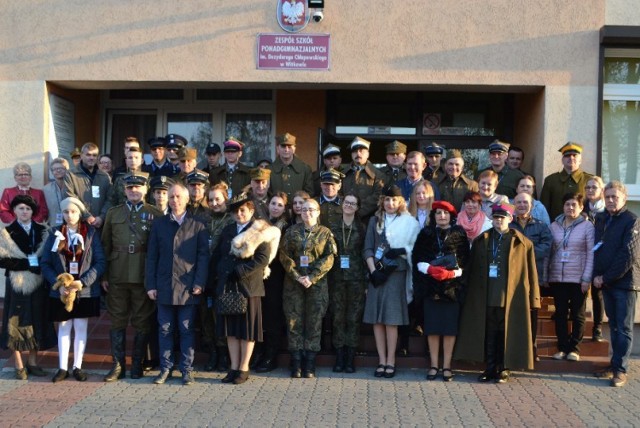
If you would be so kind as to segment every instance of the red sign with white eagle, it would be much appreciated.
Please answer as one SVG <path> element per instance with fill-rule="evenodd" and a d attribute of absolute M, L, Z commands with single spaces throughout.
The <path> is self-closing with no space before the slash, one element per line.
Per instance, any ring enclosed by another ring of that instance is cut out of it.
<path fill-rule="evenodd" d="M 306 0 L 278 0 L 277 13 L 277 21 L 282 29 L 288 32 L 298 32 L 306 27 L 310 20 L 311 14 Z"/>

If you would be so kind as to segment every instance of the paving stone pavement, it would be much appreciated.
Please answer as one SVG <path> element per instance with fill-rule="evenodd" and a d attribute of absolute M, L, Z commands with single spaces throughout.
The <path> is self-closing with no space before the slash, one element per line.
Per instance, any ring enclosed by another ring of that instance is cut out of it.
<path fill-rule="evenodd" d="M 332 427 L 446 426 L 517 427 L 565 427 L 640 426 L 640 379 L 633 378 L 640 370 L 640 359 L 633 359 L 630 381 L 624 388 L 610 388 L 607 381 L 585 375 L 569 374 L 516 373 L 510 382 L 503 385 L 481 384 L 476 381 L 477 372 L 457 372 L 453 382 L 425 381 L 425 370 L 399 370 L 394 379 L 379 379 L 372 376 L 372 369 L 361 369 L 353 375 L 331 373 L 330 368 L 321 368 L 316 379 L 290 379 L 284 368 L 265 375 L 253 375 L 245 385 L 224 385 L 219 380 L 224 375 L 217 373 L 197 373 L 197 384 L 183 387 L 178 377 L 163 385 L 153 385 L 151 376 L 135 381 L 128 379 L 108 384 L 101 381 L 104 372 L 90 372 L 89 381 L 82 383 L 70 379 L 57 384 L 50 383 L 50 378 L 30 378 L 27 382 L 13 379 L 14 369 L 5 368 L 0 374 L 0 426 L 88 427 L 100 426 L 133 427 L 189 427 L 193 426 L 248 427 Z"/>

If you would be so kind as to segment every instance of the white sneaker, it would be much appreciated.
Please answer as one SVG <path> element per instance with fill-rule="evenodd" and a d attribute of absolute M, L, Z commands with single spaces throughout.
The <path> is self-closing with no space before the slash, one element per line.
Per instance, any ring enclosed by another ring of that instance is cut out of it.
<path fill-rule="evenodd" d="M 566 359 L 572 361 L 579 361 L 580 359 L 580 355 L 576 352 L 571 352 L 567 354 Z"/>
<path fill-rule="evenodd" d="M 566 358 L 567 356 L 568 355 L 564 352 L 560 351 L 553 355 L 553 359 L 558 360 L 562 360 Z"/>

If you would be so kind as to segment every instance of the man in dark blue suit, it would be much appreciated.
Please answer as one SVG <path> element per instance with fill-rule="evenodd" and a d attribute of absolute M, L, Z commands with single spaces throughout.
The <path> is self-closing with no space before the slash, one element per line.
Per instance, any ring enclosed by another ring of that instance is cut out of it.
<path fill-rule="evenodd" d="M 172 352 L 174 348 L 174 330 L 178 328 L 181 356 L 180 366 L 183 385 L 193 384 L 194 336 L 193 326 L 197 308 L 207 279 L 209 258 L 208 237 L 206 225 L 186 211 L 187 204 L 189 200 L 189 191 L 181 184 L 174 184 L 169 190 L 169 201 L 170 213 L 154 221 L 148 243 L 145 286 L 150 299 L 157 301 L 158 313 L 160 358 L 160 373 L 153 381 L 157 384 L 163 384 L 170 377 L 173 364 Z"/>

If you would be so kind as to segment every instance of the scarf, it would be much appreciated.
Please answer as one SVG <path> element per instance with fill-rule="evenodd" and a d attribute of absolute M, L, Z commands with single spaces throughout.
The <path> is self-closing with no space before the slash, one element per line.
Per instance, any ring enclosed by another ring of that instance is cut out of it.
<path fill-rule="evenodd" d="M 76 234 L 80 235 L 76 241 L 72 243 L 72 247 L 75 248 L 75 257 L 76 261 L 79 261 L 84 250 L 84 243 L 87 238 L 88 229 L 86 224 L 83 222 L 79 222 Z M 68 234 L 68 226 L 64 223 L 61 228 L 60 232 L 65 239 L 61 239 L 58 245 L 58 252 L 68 261 L 73 259 L 74 255 L 69 247 L 69 240 L 66 238 Z"/>
<path fill-rule="evenodd" d="M 473 218 L 469 219 L 468 215 L 463 212 L 458 215 L 457 220 L 457 224 L 462 227 L 465 231 L 467 235 L 468 239 L 472 239 L 478 236 L 482 232 L 485 219 L 485 215 L 483 211 L 479 210 Z"/>

